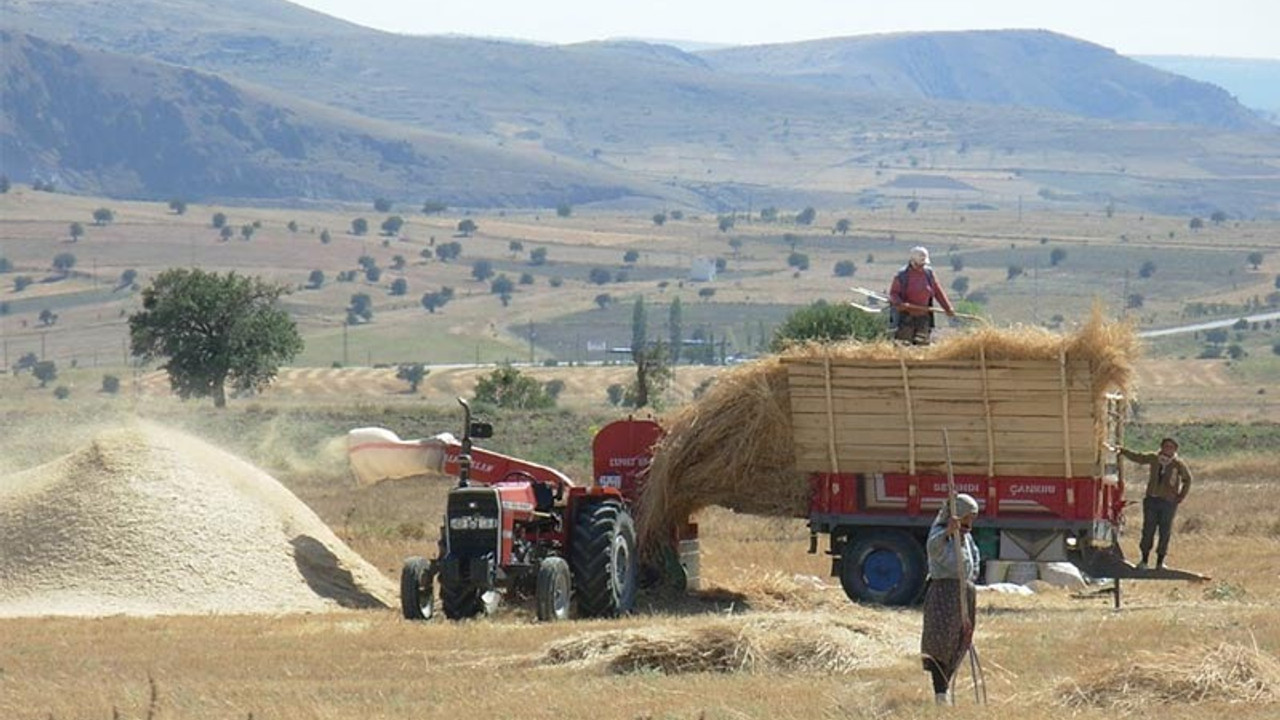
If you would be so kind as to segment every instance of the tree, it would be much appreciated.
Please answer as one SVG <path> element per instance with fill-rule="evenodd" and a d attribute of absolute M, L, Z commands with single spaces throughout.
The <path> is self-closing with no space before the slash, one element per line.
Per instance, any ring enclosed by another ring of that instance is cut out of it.
<path fill-rule="evenodd" d="M 114 221 L 114 215 L 113 211 L 107 208 L 99 208 L 93 211 L 92 215 L 95 225 L 102 226 L 109 224 Z"/>
<path fill-rule="evenodd" d="M 477 403 L 486 403 L 497 407 L 517 409 L 532 409 L 554 407 L 554 398 L 547 394 L 544 387 L 535 379 L 524 375 L 508 364 L 504 364 L 477 382 L 473 401 Z"/>
<path fill-rule="evenodd" d="M 400 364 L 397 370 L 396 378 L 408 382 L 410 387 L 410 393 L 417 393 L 419 386 L 428 373 L 428 371 L 422 363 L 413 363 L 409 364 Z"/>
<path fill-rule="evenodd" d="M 784 233 L 783 240 L 790 248 L 791 252 L 795 252 L 797 247 L 801 240 L 801 238 L 798 234 L 792 233 Z"/>
<path fill-rule="evenodd" d="M 664 225 L 667 220 L 667 214 L 661 212 L 655 213 L 652 217 L 652 221 L 655 226 L 660 226 Z"/>
<path fill-rule="evenodd" d="M 240 233 L 244 241 L 250 241 L 256 232 L 257 226 L 253 224 L 245 224 L 241 226 Z"/>
<path fill-rule="evenodd" d="M 539 266 L 546 264 L 547 260 L 547 248 L 543 247 L 539 247 L 532 250 L 529 257 L 530 265 Z"/>
<path fill-rule="evenodd" d="M 69 234 L 73 243 L 77 241 L 84 236 L 85 232 L 84 226 L 79 222 L 72 222 L 69 227 Z"/>
<path fill-rule="evenodd" d="M 351 233 L 358 236 L 364 236 L 368 231 L 368 221 L 362 217 L 352 219 L 351 226 Z"/>
<path fill-rule="evenodd" d="M 211 219 L 211 226 L 216 229 L 222 229 L 227 223 L 228 218 L 226 214 L 222 212 L 215 212 Z"/>
<path fill-rule="evenodd" d="M 875 316 L 861 311 L 846 304 L 829 304 L 823 299 L 793 312 L 775 332 L 770 346 L 773 351 L 779 351 L 791 344 L 811 340 L 825 342 L 831 342 L 852 339 L 868 341 L 880 338 L 884 332 L 883 323 Z"/>
<path fill-rule="evenodd" d="M 22 292 L 33 283 L 33 279 L 29 276 L 24 275 L 20 275 L 14 277 L 13 284 L 14 292 Z"/>
<path fill-rule="evenodd" d="M 40 387 L 43 388 L 50 382 L 57 378 L 57 370 L 56 363 L 50 360 L 36 362 L 32 367 L 32 371 L 35 378 L 40 381 Z"/>
<path fill-rule="evenodd" d="M 7 273 L 13 270 L 12 262 L 7 257 L 0 257 L 0 273 Z M 1278 283 L 1277 287 L 1280 287 L 1280 276 L 1277 276 Z"/>
<path fill-rule="evenodd" d="M 1053 248 L 1050 253 L 1050 263 L 1051 267 L 1057 267 L 1067 256 L 1067 250 L 1060 248 Z"/>
<path fill-rule="evenodd" d="M 716 293 L 716 288 L 710 287 L 704 287 L 698 290 L 698 297 L 706 301 L 713 297 Z"/>
<path fill-rule="evenodd" d="M 104 374 L 102 379 L 101 392 L 108 394 L 118 394 L 120 387 L 120 378 L 111 374 Z"/>
<path fill-rule="evenodd" d="M 170 200 L 168 203 L 168 208 L 176 214 L 179 215 L 184 215 L 187 209 L 187 203 L 181 199 L 176 198 Z"/>
<path fill-rule="evenodd" d="M 1233 343 L 1227 347 L 1227 354 L 1230 359 L 1235 360 L 1239 360 L 1245 357 L 1247 353 L 1241 345 L 1237 343 Z"/>
<path fill-rule="evenodd" d="M 299 226 L 296 220 L 290 220 L 286 226 L 288 230 L 292 233 L 297 233 L 299 229 Z"/>
<path fill-rule="evenodd" d="M 511 240 L 508 244 L 508 249 L 513 256 L 523 252 L 524 249 L 523 242 L 519 240 Z"/>
<path fill-rule="evenodd" d="M 851 228 L 851 220 L 842 218 L 838 220 L 833 231 L 846 236 Z"/>
<path fill-rule="evenodd" d="M 1012 281 L 1023 274 L 1024 270 L 1021 266 L 1012 264 L 1007 267 L 1007 280 Z"/>
<path fill-rule="evenodd" d="M 392 202 L 388 199 L 379 197 L 375 199 L 373 205 L 376 212 L 382 213 L 386 213 L 390 211 L 392 207 Z"/>
<path fill-rule="evenodd" d="M 225 225 L 220 228 L 219 233 L 220 238 L 224 241 L 228 240 L 234 235 L 234 231 L 229 225 Z"/>
<path fill-rule="evenodd" d="M 856 271 L 856 267 L 853 261 L 848 259 L 837 261 L 835 264 L 833 270 L 834 275 L 838 277 L 852 277 Z"/>
<path fill-rule="evenodd" d="M 728 243 L 733 252 L 735 258 L 740 257 L 741 248 L 743 247 L 743 239 L 736 237 L 728 239 Z"/>
<path fill-rule="evenodd" d="M 954 254 L 950 256 L 950 264 L 953 272 L 961 272 L 964 268 L 965 264 L 962 256 Z"/>
<path fill-rule="evenodd" d="M 68 274 L 70 270 L 74 267 L 77 261 L 75 256 L 68 252 L 58 253 L 53 259 L 52 267 L 64 276 Z"/>
<path fill-rule="evenodd" d="M 359 324 L 361 321 L 366 322 L 371 322 L 373 315 L 372 302 L 370 296 L 364 293 L 352 294 L 347 311 L 347 317 L 346 324 L 351 325 Z"/>
<path fill-rule="evenodd" d="M 391 264 L 391 269 L 395 271 L 399 271 L 404 269 L 406 265 L 406 259 L 402 254 L 397 254 L 393 256 Z"/>
<path fill-rule="evenodd" d="M 796 216 L 795 221 L 797 225 L 811 225 L 814 221 L 816 217 L 816 210 L 812 207 L 806 207 Z"/>
<path fill-rule="evenodd" d="M 117 290 L 125 288 L 132 287 L 136 280 L 137 276 L 137 271 L 132 268 L 123 270 L 118 281 Z"/>
<path fill-rule="evenodd" d="M 1189 228 L 1194 231 L 1194 230 L 1198 230 L 1203 228 L 1204 224 L 1204 220 L 1199 217 L 1193 217 L 1189 222 Z"/>
<path fill-rule="evenodd" d="M 612 277 L 612 275 L 609 270 L 597 267 L 592 269 L 589 273 L 589 281 L 594 284 L 601 285 L 608 283 Z"/>
<path fill-rule="evenodd" d="M 365 273 L 366 280 L 370 283 L 375 283 L 379 282 L 382 274 L 382 269 L 375 266 L 366 268 Z"/>
<path fill-rule="evenodd" d="M 515 290 L 515 283 L 505 274 L 501 274 L 494 278 L 490 286 L 490 293 L 509 298 Z"/>
<path fill-rule="evenodd" d="M 962 297 L 967 294 L 970 286 L 970 280 L 967 276 L 959 275 L 954 278 L 951 284 L 952 290 Z"/>
<path fill-rule="evenodd" d="M 407 294 L 408 290 L 408 284 L 406 278 L 397 278 L 390 284 L 390 294 L 394 296 L 402 296 Z"/>
<path fill-rule="evenodd" d="M 45 308 L 39 313 L 38 318 L 39 323 L 43 326 L 51 326 L 55 324 L 58 318 L 58 314 L 54 312 L 49 308 Z"/>
<path fill-rule="evenodd" d="M 1141 309 L 1145 303 L 1145 298 L 1143 294 L 1139 293 L 1130 293 L 1126 299 L 1126 308 L 1131 309 Z"/>
<path fill-rule="evenodd" d="M 533 285 L 535 281 L 534 276 L 528 272 L 524 272 L 520 275 L 519 282 L 520 285 Z"/>
<path fill-rule="evenodd" d="M 917 212 L 920 206 L 919 200 L 913 199 L 905 205 L 909 212 L 913 214 Z"/>
<path fill-rule="evenodd" d="M 1264 259 L 1264 254 L 1259 251 L 1252 251 L 1247 255 L 1247 260 L 1252 266 L 1253 270 L 1258 270 L 1260 265 Z"/>
<path fill-rule="evenodd" d="M 1219 345 L 1226 343 L 1229 338 L 1229 333 L 1227 329 L 1223 328 L 1214 328 L 1206 331 L 1204 336 L 1206 341 L 1212 344 Z"/>
<path fill-rule="evenodd" d="M 726 232 L 734 227 L 734 220 L 732 216 L 720 216 L 718 219 L 718 227 L 720 232 Z"/>
<path fill-rule="evenodd" d="M 670 306 L 668 317 L 668 337 L 670 348 L 670 365 L 679 364 L 683 342 L 682 303 L 678 295 L 673 300 Z"/>
<path fill-rule="evenodd" d="M 639 251 L 632 249 L 625 251 L 623 258 L 624 263 L 629 264 L 633 264 L 639 260 Z"/>
<path fill-rule="evenodd" d="M 279 298 L 288 292 L 286 287 L 232 272 L 225 275 L 194 269 L 172 269 L 161 272 L 143 292 L 142 310 L 129 317 L 132 354 L 144 361 L 167 358 L 161 368 L 167 371 L 172 389 L 182 398 L 213 397 L 215 407 L 225 407 L 228 382 L 236 391 L 257 391 L 272 382 L 280 364 L 292 359 L 304 346 L 293 319 L 279 305 Z"/>
<path fill-rule="evenodd" d="M 457 259 L 462 254 L 462 248 L 461 244 L 455 241 L 445 243 L 441 243 L 435 247 L 435 256 L 443 262 L 446 262 Z"/>
<path fill-rule="evenodd" d="M 1210 216 L 1210 220 L 1215 224 L 1221 224 L 1227 220 L 1227 215 L 1224 211 L 1220 210 L 1215 210 Z"/>
<path fill-rule="evenodd" d="M 768 206 L 760 210 L 760 218 L 762 222 L 773 222 L 777 220 L 779 210 L 773 206 Z"/>
<path fill-rule="evenodd" d="M 393 237 L 398 235 L 404 224 L 403 218 L 397 215 L 386 218 L 381 226 L 382 234 L 386 236 Z"/>
<path fill-rule="evenodd" d="M 0 175 L 0 194 L 5 194 L 9 192 L 11 188 L 11 182 L 10 178 L 6 175 Z"/>
<path fill-rule="evenodd" d="M 460 221 L 457 225 L 457 231 L 465 237 L 469 237 L 478 230 L 477 224 L 472 220 L 468 218 Z"/>
<path fill-rule="evenodd" d="M 320 234 L 319 238 L 321 243 L 326 245 L 331 243 L 332 237 L 330 232 L 328 229 L 324 229 Z"/>
<path fill-rule="evenodd" d="M 445 203 L 429 200 L 424 202 L 421 212 L 428 215 L 442 213 L 449 208 Z"/>
<path fill-rule="evenodd" d="M 319 269 L 313 269 L 310 273 L 307 286 L 311 289 L 319 289 L 324 283 L 325 279 L 325 275 L 323 271 Z"/>
<path fill-rule="evenodd" d="M 1150 277 L 1155 274 L 1157 267 L 1153 261 L 1148 260 L 1141 265 L 1138 273 L 1140 277 L 1145 279 Z"/>
<path fill-rule="evenodd" d="M 600 309 L 604 309 L 614 301 L 611 295 L 607 293 L 601 293 L 595 296 L 594 301 Z"/>
<path fill-rule="evenodd" d="M 476 280 L 482 282 L 488 279 L 494 275 L 494 270 L 491 261 L 482 259 L 475 262 L 472 267 L 471 274 Z"/>
<path fill-rule="evenodd" d="M 808 255 L 797 252 L 793 252 L 789 254 L 787 261 L 788 266 L 796 268 L 798 270 L 804 271 L 809 269 L 810 263 Z"/>
<path fill-rule="evenodd" d="M 570 216 L 572 212 L 572 207 L 567 203 L 562 202 L 557 205 L 556 209 L 557 217 L 566 218 Z"/>

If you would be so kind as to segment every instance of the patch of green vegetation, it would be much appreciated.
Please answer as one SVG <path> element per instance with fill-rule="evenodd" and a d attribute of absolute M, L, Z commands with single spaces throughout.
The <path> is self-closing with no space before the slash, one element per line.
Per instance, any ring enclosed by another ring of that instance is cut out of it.
<path fill-rule="evenodd" d="M 1180 454 L 1190 456 L 1225 455 L 1244 452 L 1252 453 L 1273 452 L 1280 446 L 1280 423 L 1251 423 L 1219 422 L 1187 423 L 1176 424 L 1132 422 L 1126 428 L 1126 446 L 1139 450 L 1156 450 L 1161 438 L 1168 436 L 1178 439 Z"/>

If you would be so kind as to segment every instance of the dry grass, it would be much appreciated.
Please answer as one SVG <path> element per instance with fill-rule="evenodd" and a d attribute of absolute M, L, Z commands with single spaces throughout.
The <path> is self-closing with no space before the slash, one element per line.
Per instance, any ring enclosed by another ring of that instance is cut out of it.
<path fill-rule="evenodd" d="M 1228 704 L 1273 704 L 1280 701 L 1280 660 L 1258 648 L 1224 643 L 1214 647 L 1183 647 L 1161 653 L 1143 652 L 1136 658 L 1115 666 L 1087 669 L 1081 676 L 1064 682 L 1057 690 L 1058 701 L 1068 707 L 1100 707 L 1126 711 L 1153 705 L 1216 702 Z"/>

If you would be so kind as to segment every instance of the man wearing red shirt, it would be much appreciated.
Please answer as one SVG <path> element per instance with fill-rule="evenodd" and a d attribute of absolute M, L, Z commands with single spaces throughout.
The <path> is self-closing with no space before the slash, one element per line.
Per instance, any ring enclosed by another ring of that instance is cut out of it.
<path fill-rule="evenodd" d="M 954 310 L 944 290 L 937 280 L 929 261 L 929 254 L 926 248 L 918 246 L 911 249 L 908 264 L 894 277 L 889 293 L 890 303 L 896 312 L 895 340 L 918 345 L 929 345 L 934 324 L 932 307 L 935 300 L 948 316 L 954 317 Z"/>

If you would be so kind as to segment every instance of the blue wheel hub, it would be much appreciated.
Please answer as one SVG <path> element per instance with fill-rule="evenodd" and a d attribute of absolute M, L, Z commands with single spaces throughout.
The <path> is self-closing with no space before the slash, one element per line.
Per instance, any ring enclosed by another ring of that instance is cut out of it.
<path fill-rule="evenodd" d="M 864 558 L 862 570 L 863 580 L 869 589 L 876 592 L 887 592 L 893 589 L 902 581 L 904 574 L 903 564 L 897 553 L 890 550 L 878 549 L 871 552 Z"/>

